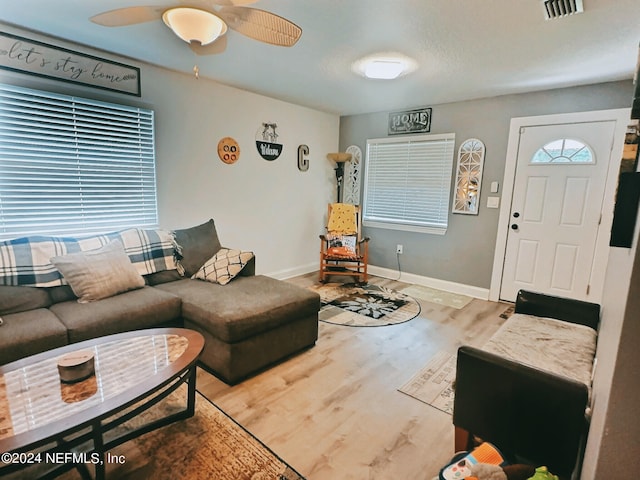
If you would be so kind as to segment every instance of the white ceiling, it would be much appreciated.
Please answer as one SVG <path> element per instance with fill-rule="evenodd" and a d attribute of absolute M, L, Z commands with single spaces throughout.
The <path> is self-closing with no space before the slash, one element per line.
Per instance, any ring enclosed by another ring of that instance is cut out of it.
<path fill-rule="evenodd" d="M 0 21 L 128 57 L 132 59 L 190 73 L 196 63 L 202 76 L 243 89 L 318 109 L 343 115 L 419 107 L 483 97 L 632 78 L 636 67 L 640 37 L 640 0 L 584 0 L 585 13 L 545 21 L 541 0 L 259 0 L 252 6 L 284 16 L 302 28 L 304 34 L 292 48 L 268 46 L 229 30 L 227 51 L 218 55 L 198 57 L 160 21 L 124 27 L 110 28 L 96 25 L 87 20 L 92 15 L 116 8 L 149 4 L 144 0 L 4 0 L 0 9 Z M 351 69 L 353 62 L 371 53 L 397 51 L 416 60 L 419 66 L 413 73 L 392 81 L 370 80 L 359 77 Z M 180 0 L 147 0 L 156 5 L 174 6 Z"/>

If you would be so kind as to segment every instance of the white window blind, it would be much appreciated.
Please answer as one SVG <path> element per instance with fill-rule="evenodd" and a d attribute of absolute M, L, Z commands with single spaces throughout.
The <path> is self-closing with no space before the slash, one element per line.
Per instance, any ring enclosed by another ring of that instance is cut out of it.
<path fill-rule="evenodd" d="M 0 239 L 39 233 L 58 235 L 107 232 L 129 227 L 152 228 L 157 226 L 157 210 L 153 111 L 12 86 L 0 85 Z"/>
<path fill-rule="evenodd" d="M 445 234 L 448 223 L 448 212 L 455 138 L 455 134 L 444 134 L 374 139 L 367 140 L 367 156 L 365 168 L 363 223 L 367 226 Z"/>

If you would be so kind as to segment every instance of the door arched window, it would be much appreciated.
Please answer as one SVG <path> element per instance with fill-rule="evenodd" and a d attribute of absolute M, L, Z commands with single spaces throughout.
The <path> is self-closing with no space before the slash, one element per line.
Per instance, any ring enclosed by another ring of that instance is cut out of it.
<path fill-rule="evenodd" d="M 567 138 L 563 138 L 548 143 L 538 150 L 532 157 L 530 163 L 535 164 L 566 164 L 568 163 L 581 164 L 595 163 L 595 158 L 590 147 L 581 141 Z"/>

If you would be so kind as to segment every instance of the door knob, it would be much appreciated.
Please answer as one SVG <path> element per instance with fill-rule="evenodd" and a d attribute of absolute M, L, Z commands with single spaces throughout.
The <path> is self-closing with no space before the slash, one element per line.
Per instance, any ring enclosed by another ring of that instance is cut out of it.
<path fill-rule="evenodd" d="M 511 229 L 516 230 L 518 229 L 518 225 L 516 224 L 512 224 L 511 227 Z"/>
<path fill-rule="evenodd" d="M 518 218 L 520 216 L 519 212 L 514 212 L 513 215 L 514 218 Z"/>

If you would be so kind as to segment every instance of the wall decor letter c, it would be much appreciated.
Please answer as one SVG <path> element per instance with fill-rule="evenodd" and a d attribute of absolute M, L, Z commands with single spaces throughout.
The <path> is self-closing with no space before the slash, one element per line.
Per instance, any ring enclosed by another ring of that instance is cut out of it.
<path fill-rule="evenodd" d="M 299 145 L 298 150 L 298 161 L 297 165 L 299 170 L 303 172 L 309 170 L 309 159 L 304 156 L 309 155 L 309 146 L 302 144 L 304 145 Z"/>

